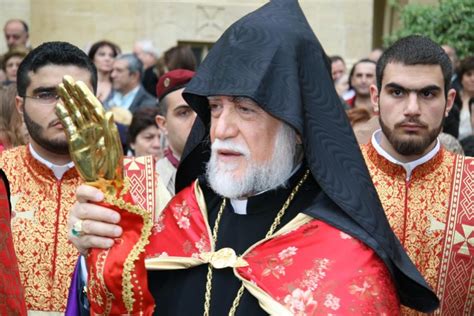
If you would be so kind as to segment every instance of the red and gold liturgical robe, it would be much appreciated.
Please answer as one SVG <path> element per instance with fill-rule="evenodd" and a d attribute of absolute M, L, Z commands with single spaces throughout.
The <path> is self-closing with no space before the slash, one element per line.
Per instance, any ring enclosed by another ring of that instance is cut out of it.
<path fill-rule="evenodd" d="M 197 180 L 194 184 L 183 190 L 168 204 L 154 225 L 147 250 L 146 269 L 155 270 L 187 269 L 210 263 L 214 268 L 232 268 L 235 275 L 250 293 L 257 298 L 261 307 L 271 315 L 313 315 L 317 314 L 352 315 L 399 315 L 399 301 L 390 275 L 384 264 L 373 251 L 356 239 L 325 223 L 301 213 L 271 236 L 257 242 L 238 257 L 231 248 L 215 249 L 211 231 L 208 223 L 206 205 Z"/>
<path fill-rule="evenodd" d="M 474 315 L 474 159 L 450 153 L 443 148 L 430 160 L 416 167 L 407 181 L 405 168 L 387 160 L 377 152 L 371 143 L 361 148 L 375 186 L 392 228 L 414 263 L 441 300 L 440 307 L 433 315 Z M 403 315 L 418 315 L 414 310 L 403 309 Z"/>
<path fill-rule="evenodd" d="M 2 153 L 0 160 L 0 168 L 4 170 L 10 184 L 12 209 L 15 213 L 12 223 L 13 240 L 18 258 L 21 280 L 25 290 L 27 309 L 31 311 L 56 312 L 63 314 L 65 309 L 70 282 L 79 253 L 68 239 L 68 233 L 67 220 L 69 212 L 76 199 L 75 194 L 77 188 L 82 182 L 75 168 L 69 169 L 59 181 L 52 171 L 33 157 L 27 146 L 22 146 Z M 150 212 L 152 207 L 159 204 L 156 196 L 155 169 L 152 157 L 142 157 L 134 159 L 124 159 L 124 173 L 132 187 L 131 194 L 136 202 Z"/>
<path fill-rule="evenodd" d="M 25 290 L 27 309 L 35 311 L 64 312 L 70 280 L 79 251 L 68 241 L 68 233 L 67 220 L 69 211 L 75 200 L 75 191 L 81 180 L 74 167 L 68 170 L 59 181 L 55 176 L 53 171 L 33 157 L 28 146 L 22 146 L 3 152 L 0 158 L 0 168 L 4 170 L 10 185 L 12 211 L 16 213 L 12 220 L 12 228 L 13 238 L 19 265 L 21 280 Z"/>
<path fill-rule="evenodd" d="M 231 248 L 215 249 L 203 194 L 197 181 L 183 190 L 171 200 L 159 216 L 148 216 L 140 202 L 123 193 L 115 201 L 108 199 L 115 207 L 129 205 L 119 211 L 131 210 L 130 202 L 140 207 L 142 211 L 135 209 L 129 215 L 122 213 L 122 219 L 135 217 L 134 225 L 125 227 L 126 232 L 111 249 L 93 249 L 87 258 L 89 271 L 88 296 L 91 306 L 91 314 L 115 315 L 120 314 L 151 315 L 155 307 L 147 286 L 147 270 L 161 270 L 192 269 L 198 266 L 210 264 L 215 268 L 231 268 L 235 276 L 256 299 L 264 310 L 273 315 L 398 315 L 400 310 L 399 300 L 390 274 L 381 259 L 363 243 L 330 225 L 301 213 L 269 237 L 258 241 L 238 257 Z M 146 243 L 142 240 L 146 235 Z M 179 287 L 179 283 L 172 284 Z"/>

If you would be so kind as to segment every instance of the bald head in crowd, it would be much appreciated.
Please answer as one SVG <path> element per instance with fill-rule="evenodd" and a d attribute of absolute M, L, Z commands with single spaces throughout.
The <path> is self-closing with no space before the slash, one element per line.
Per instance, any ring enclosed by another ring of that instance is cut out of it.
<path fill-rule="evenodd" d="M 29 29 L 27 24 L 25 21 L 18 19 L 12 19 L 7 21 L 4 27 L 4 34 L 7 45 L 9 50 L 17 48 L 26 48 L 28 43 L 29 37 Z"/>

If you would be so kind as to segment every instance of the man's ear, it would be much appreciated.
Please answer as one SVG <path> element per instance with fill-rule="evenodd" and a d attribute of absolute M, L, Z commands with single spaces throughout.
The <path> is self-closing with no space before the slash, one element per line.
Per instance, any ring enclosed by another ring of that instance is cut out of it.
<path fill-rule="evenodd" d="M 454 89 L 450 89 L 448 92 L 446 102 L 445 117 L 447 117 L 454 104 L 454 102 L 456 94 L 456 90 Z"/>
<path fill-rule="evenodd" d="M 379 112 L 379 93 L 378 88 L 374 85 L 372 84 L 370 87 L 370 96 L 373 109 L 374 112 L 377 113 Z"/>
<path fill-rule="evenodd" d="M 20 113 L 22 117 L 23 116 L 24 106 L 24 98 L 19 96 L 16 96 L 15 98 L 15 102 L 16 108 L 19 114 Z"/>
<path fill-rule="evenodd" d="M 159 115 L 158 114 L 155 118 L 156 123 L 158 126 L 161 132 L 165 135 L 167 135 L 166 120 L 167 119 L 163 116 Z"/>

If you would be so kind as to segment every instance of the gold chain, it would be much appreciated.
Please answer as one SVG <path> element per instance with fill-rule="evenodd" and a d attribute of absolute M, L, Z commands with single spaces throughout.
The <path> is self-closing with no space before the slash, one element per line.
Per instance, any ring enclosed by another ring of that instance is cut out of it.
<path fill-rule="evenodd" d="M 307 178 L 309 174 L 309 170 L 308 169 L 293 190 L 277 214 L 270 228 L 265 237 L 268 238 L 274 233 L 276 229 L 280 224 L 281 220 L 294 197 L 299 190 L 302 185 Z M 206 287 L 204 309 L 204 316 L 210 316 L 210 306 L 212 286 L 212 265 L 208 263 L 208 269 L 206 283 Z M 226 204 L 226 199 L 224 198 L 219 209 L 217 217 L 213 229 L 212 236 L 214 243 L 215 247 L 217 243 L 217 235 L 221 218 Z M 244 292 L 244 285 L 242 284 L 239 289 L 229 312 L 229 316 L 234 316 L 237 308 L 240 302 L 240 300 Z"/>

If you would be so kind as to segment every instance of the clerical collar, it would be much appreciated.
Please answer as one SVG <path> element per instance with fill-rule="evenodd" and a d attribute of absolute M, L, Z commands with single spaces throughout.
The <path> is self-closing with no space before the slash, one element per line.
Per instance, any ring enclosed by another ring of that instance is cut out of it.
<path fill-rule="evenodd" d="M 230 199 L 230 202 L 235 213 L 241 215 L 246 215 L 247 213 L 247 209 L 248 199 Z M 285 181 L 285 185 L 291 177 L 299 170 L 302 164 L 300 163 L 294 168 L 292 172 L 289 176 Z M 274 189 L 276 188 L 272 188 L 258 193 L 251 197 L 255 197 L 264 194 L 264 193 Z"/>
<path fill-rule="evenodd" d="M 373 133 L 371 141 L 373 146 L 378 153 L 379 154 L 391 162 L 398 165 L 402 166 L 406 171 L 406 180 L 409 180 L 413 171 L 416 167 L 425 163 L 430 160 L 439 152 L 440 148 L 440 143 L 438 139 L 437 139 L 435 147 L 429 152 L 420 158 L 416 160 L 410 162 L 404 163 L 399 161 L 382 148 L 380 144 L 381 142 L 382 132 L 380 128 Z"/>
<path fill-rule="evenodd" d="M 41 163 L 53 171 L 54 174 L 57 179 L 60 180 L 66 172 L 70 169 L 74 167 L 74 163 L 72 161 L 64 165 L 57 165 L 50 162 L 45 159 L 38 154 L 30 143 L 29 146 L 30 151 L 33 157 Z"/>

